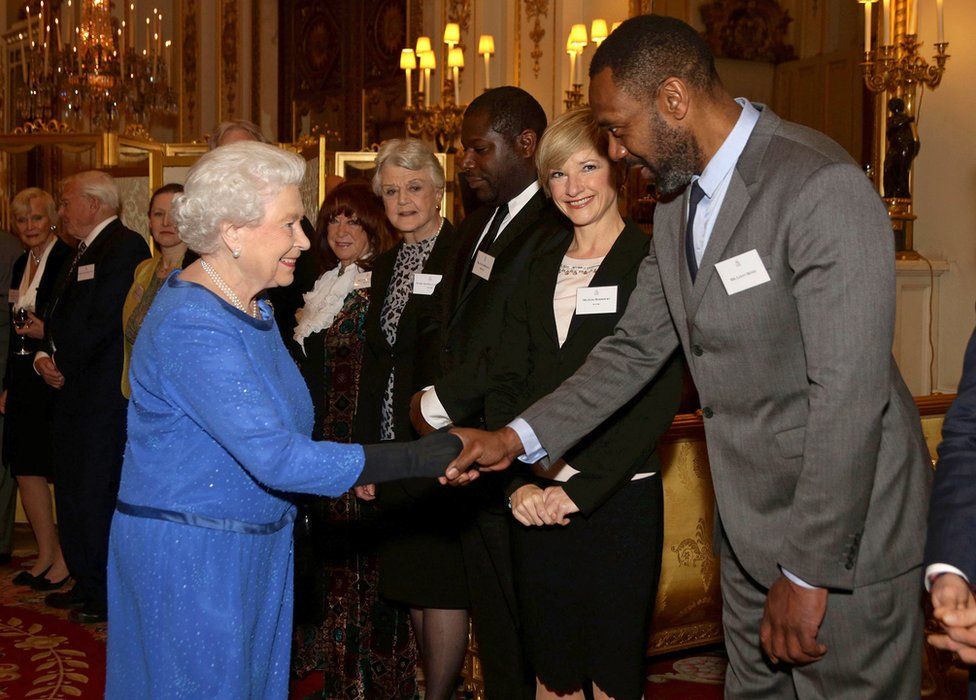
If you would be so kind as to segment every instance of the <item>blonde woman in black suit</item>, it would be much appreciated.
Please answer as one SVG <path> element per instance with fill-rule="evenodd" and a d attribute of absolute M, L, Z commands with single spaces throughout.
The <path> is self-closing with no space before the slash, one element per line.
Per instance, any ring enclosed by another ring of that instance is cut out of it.
<path fill-rule="evenodd" d="M 68 580 L 68 569 L 63 556 L 53 518 L 53 507 L 48 482 L 53 478 L 49 435 L 54 396 L 54 392 L 33 369 L 32 360 L 44 334 L 44 322 L 57 276 L 64 262 L 71 254 L 71 249 L 57 238 L 56 232 L 59 219 L 54 201 L 50 194 L 38 188 L 29 188 L 17 193 L 12 202 L 14 229 L 26 251 L 14 264 L 11 282 L 11 314 L 24 308 L 28 320 L 20 327 L 12 323 L 3 391 L 0 395 L 0 412 L 5 413 L 5 428 L 3 432 L 3 461 L 17 480 L 22 502 L 38 546 L 38 555 L 32 568 L 19 572 L 13 580 L 16 585 L 29 586 L 42 591 L 56 590 Z"/>
<path fill-rule="evenodd" d="M 514 473 L 508 492 L 513 517 L 521 524 L 513 529 L 515 580 L 526 653 L 537 678 L 537 698 L 584 698 L 584 685 L 592 685 L 594 698 L 641 698 L 644 649 L 658 579 L 662 543 L 663 497 L 656 443 L 677 411 L 681 383 L 680 364 L 673 359 L 670 368 L 547 470 L 538 465 Z M 574 373 L 597 343 L 612 332 L 636 284 L 638 267 L 649 251 L 649 238 L 633 223 L 625 222 L 618 210 L 619 172 L 607 157 L 607 136 L 599 130 L 588 109 L 565 113 L 551 124 L 541 139 L 536 160 L 541 186 L 569 221 L 566 231 L 542 244 L 508 310 L 503 338 L 490 368 L 491 382 L 485 408 L 490 427 L 500 427 Z"/>

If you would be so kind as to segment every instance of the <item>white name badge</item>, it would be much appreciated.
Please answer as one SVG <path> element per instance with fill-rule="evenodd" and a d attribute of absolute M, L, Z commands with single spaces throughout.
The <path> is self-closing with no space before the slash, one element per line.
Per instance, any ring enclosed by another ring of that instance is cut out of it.
<path fill-rule="evenodd" d="M 415 273 L 413 277 L 413 293 L 420 295 L 431 295 L 442 278 L 442 275 L 433 274 Z"/>
<path fill-rule="evenodd" d="M 8 302 L 13 305 L 17 304 L 19 300 L 19 289 L 15 289 L 11 288 L 8 293 Z"/>
<path fill-rule="evenodd" d="M 354 279 L 353 288 L 356 289 L 363 289 L 370 288 L 371 284 L 371 271 L 358 273 Z"/>
<path fill-rule="evenodd" d="M 77 281 L 84 281 L 94 279 L 95 273 L 95 264 L 88 264 L 77 267 Z"/>
<path fill-rule="evenodd" d="M 576 313 L 580 315 L 611 313 L 617 312 L 617 286 L 605 286 L 601 287 L 589 287 L 577 289 Z"/>
<path fill-rule="evenodd" d="M 495 259 L 494 257 L 482 251 L 478 251 L 472 269 L 472 273 L 485 280 L 489 280 Z"/>
<path fill-rule="evenodd" d="M 715 267 L 729 295 L 735 294 L 766 283 L 771 279 L 757 251 L 754 249 L 747 252 L 717 263 Z"/>

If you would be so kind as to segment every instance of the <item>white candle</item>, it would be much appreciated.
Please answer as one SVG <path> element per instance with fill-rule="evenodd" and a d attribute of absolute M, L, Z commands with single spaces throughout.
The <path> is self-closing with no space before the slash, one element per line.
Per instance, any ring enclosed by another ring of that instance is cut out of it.
<path fill-rule="evenodd" d="M 490 54 L 486 53 L 484 54 L 485 74 L 485 90 L 490 89 Z"/>
<path fill-rule="evenodd" d="M 569 89 L 573 91 L 575 79 L 576 73 L 576 53 L 574 50 L 570 50 L 569 54 L 570 56 L 570 64 Z"/>
<path fill-rule="evenodd" d="M 938 42 L 941 43 L 945 42 L 944 21 L 944 15 L 943 0 L 936 0 L 937 22 L 937 28 Z"/>
<path fill-rule="evenodd" d="M 865 20 L 864 25 L 864 52 L 867 53 L 871 50 L 871 26 L 872 6 L 870 2 L 866 2 L 864 5 L 864 16 Z"/>
<path fill-rule="evenodd" d="M 59 52 L 63 51 L 63 46 L 62 29 L 60 25 L 59 18 L 55 18 L 55 22 L 56 32 L 58 44 L 58 50 Z"/>
<path fill-rule="evenodd" d="M 27 30 L 28 42 L 32 48 L 34 44 L 32 33 L 32 27 L 30 11 L 29 4 L 25 8 L 27 16 Z"/>
<path fill-rule="evenodd" d="M 455 104 L 460 105 L 459 75 L 459 67 L 453 65 L 452 69 L 453 73 L 454 91 Z"/>
<path fill-rule="evenodd" d="M 43 71 L 46 75 L 48 71 L 49 57 L 50 31 L 50 25 L 47 25 L 45 35 L 43 46 L 44 53 L 43 64 Z"/>
<path fill-rule="evenodd" d="M 577 74 L 576 85 L 583 85 L 583 53 L 582 48 L 578 50 L 577 67 Z"/>
<path fill-rule="evenodd" d="M 430 76 L 431 70 L 428 68 L 424 68 L 424 88 L 423 90 L 425 98 L 425 105 L 431 105 L 430 90 Z"/>
<path fill-rule="evenodd" d="M 172 88 L 172 67 L 171 50 L 172 42 L 171 40 L 167 40 L 164 45 L 165 51 L 165 57 L 167 76 L 167 84 Z"/>
<path fill-rule="evenodd" d="M 408 108 L 412 106 L 412 79 L 411 74 L 412 72 L 410 68 L 405 68 L 406 88 L 406 105 Z"/>
<path fill-rule="evenodd" d="M 909 21 L 906 33 L 914 35 L 917 35 L 918 17 L 918 0 L 910 0 L 909 5 Z"/>
<path fill-rule="evenodd" d="M 23 37 L 23 35 L 19 35 L 21 42 L 21 61 L 23 80 L 26 86 L 28 81 L 27 64 L 27 45 L 26 41 Z"/>
<path fill-rule="evenodd" d="M 891 0 L 882 0 L 883 3 L 882 8 L 882 18 L 883 38 L 882 42 L 885 46 L 890 45 L 891 41 L 890 36 L 890 10 Z"/>

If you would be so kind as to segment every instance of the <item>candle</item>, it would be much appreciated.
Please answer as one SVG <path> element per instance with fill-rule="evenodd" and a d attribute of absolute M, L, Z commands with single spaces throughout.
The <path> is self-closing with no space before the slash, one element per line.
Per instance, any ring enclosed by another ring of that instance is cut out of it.
<path fill-rule="evenodd" d="M 32 49 L 34 44 L 32 33 L 32 27 L 30 9 L 29 4 L 25 7 L 27 18 L 27 31 L 28 41 Z"/>
<path fill-rule="evenodd" d="M 125 23 L 123 20 L 122 27 L 119 31 L 119 47 L 120 77 L 124 80 L 126 76 L 125 63 Z"/>
<path fill-rule="evenodd" d="M 59 18 L 55 18 L 55 22 L 56 32 L 58 44 L 58 50 L 59 52 L 63 51 L 62 29 L 60 25 Z"/>
<path fill-rule="evenodd" d="M 431 84 L 430 77 L 431 71 L 436 68 L 436 57 L 432 50 L 426 50 L 420 56 L 420 66 L 424 71 L 424 86 L 423 90 L 425 97 L 424 104 L 429 105 L 432 103 L 431 96 Z"/>
<path fill-rule="evenodd" d="M 863 4 L 864 8 L 864 52 L 866 53 L 870 52 L 871 46 L 871 27 L 872 5 L 869 1 Z"/>
<path fill-rule="evenodd" d="M 890 16 L 891 0 L 882 0 L 882 11 L 883 45 L 887 46 L 891 44 L 890 29 Z"/>
<path fill-rule="evenodd" d="M 171 48 L 172 42 L 171 40 L 167 40 L 164 45 L 165 49 L 165 57 L 167 77 L 167 84 L 172 87 L 172 71 Z"/>
<path fill-rule="evenodd" d="M 448 56 L 448 64 L 452 69 L 452 74 L 454 86 L 454 92 L 455 104 L 460 104 L 459 79 L 459 69 L 464 66 L 464 58 L 462 49 L 459 47 L 454 47 L 450 49 Z"/>
<path fill-rule="evenodd" d="M 149 51 L 151 46 L 150 37 L 150 18 L 148 17 L 146 18 L 145 37 L 145 46 L 144 53 L 147 57 L 151 57 Z"/>
<path fill-rule="evenodd" d="M 65 13 L 65 20 L 66 42 L 71 43 L 73 34 L 72 28 L 73 26 L 73 13 L 72 0 L 68 0 L 67 5 L 67 9 Z"/>
<path fill-rule="evenodd" d="M 459 88 L 459 69 L 456 65 L 452 67 L 453 74 L 454 88 L 454 92 L 455 104 L 458 105 L 460 104 Z"/>
<path fill-rule="evenodd" d="M 45 34 L 46 34 L 43 45 L 43 73 L 47 75 L 48 69 L 49 60 L 50 26 L 51 25 L 47 25 Z"/>
<path fill-rule="evenodd" d="M 917 35 L 918 13 L 918 0 L 909 0 L 909 20 L 906 33 L 908 34 Z"/>
<path fill-rule="evenodd" d="M 576 71 L 576 53 L 574 49 L 570 49 L 569 53 L 570 59 L 570 90 L 572 90 L 575 79 Z"/>
<path fill-rule="evenodd" d="M 944 15 L 943 0 L 936 0 L 937 22 L 937 34 L 939 43 L 945 43 L 944 20 Z"/>
<path fill-rule="evenodd" d="M 156 53 L 157 59 L 161 57 L 162 53 L 162 13 L 158 13 L 156 21 Z"/>
<path fill-rule="evenodd" d="M 482 35 L 479 40 L 479 52 L 484 56 L 485 70 L 485 90 L 490 89 L 490 56 L 495 52 L 493 35 Z"/>
<path fill-rule="evenodd" d="M 27 66 L 27 44 L 22 33 L 17 36 L 21 42 L 21 65 L 24 84 L 26 85 L 28 81 Z"/>
<path fill-rule="evenodd" d="M 400 67 L 405 71 L 406 93 L 406 107 L 412 107 L 412 70 L 416 68 L 416 57 L 413 50 L 405 47 L 401 52 L 400 63 Z"/>

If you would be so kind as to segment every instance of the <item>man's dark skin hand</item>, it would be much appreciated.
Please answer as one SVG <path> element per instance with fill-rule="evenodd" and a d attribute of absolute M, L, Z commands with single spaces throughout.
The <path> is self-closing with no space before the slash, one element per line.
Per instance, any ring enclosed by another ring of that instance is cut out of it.
<path fill-rule="evenodd" d="M 774 664 L 784 663 L 802 665 L 818 661 L 827 651 L 827 647 L 817 641 L 817 635 L 826 612 L 828 592 L 823 588 L 808 589 L 798 585 L 781 575 L 768 591 L 760 633 L 760 639 L 763 651 Z"/>
<path fill-rule="evenodd" d="M 461 439 L 463 446 L 461 453 L 448 465 L 445 477 L 438 478 L 442 484 L 461 486 L 471 482 L 479 476 L 480 471 L 500 471 L 508 467 L 513 460 L 524 452 L 521 441 L 516 432 L 510 428 L 506 427 L 492 432 L 469 428 L 454 428 L 450 432 Z M 477 469 L 470 469 L 475 464 L 479 465 Z"/>
<path fill-rule="evenodd" d="M 435 431 L 435 428 L 430 425 L 426 420 L 423 415 L 421 407 L 421 400 L 424 394 L 423 389 L 413 394 L 410 401 L 409 414 L 411 423 L 414 428 L 421 437 Z"/>

